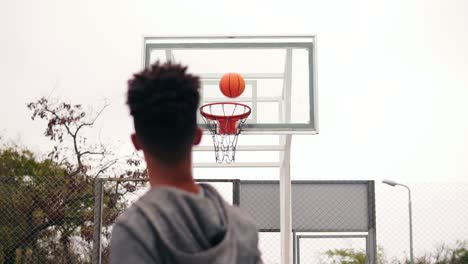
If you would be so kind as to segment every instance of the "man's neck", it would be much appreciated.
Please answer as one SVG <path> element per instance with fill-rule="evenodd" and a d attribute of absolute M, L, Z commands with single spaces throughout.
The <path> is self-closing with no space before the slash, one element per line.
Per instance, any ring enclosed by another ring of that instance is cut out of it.
<path fill-rule="evenodd" d="M 193 178 L 192 169 L 191 158 L 174 165 L 166 166 L 168 165 L 163 165 L 159 162 L 152 159 L 146 159 L 150 184 L 152 188 L 160 186 L 167 186 L 177 188 L 189 192 L 197 194 L 199 193 L 199 186 L 195 182 Z"/>

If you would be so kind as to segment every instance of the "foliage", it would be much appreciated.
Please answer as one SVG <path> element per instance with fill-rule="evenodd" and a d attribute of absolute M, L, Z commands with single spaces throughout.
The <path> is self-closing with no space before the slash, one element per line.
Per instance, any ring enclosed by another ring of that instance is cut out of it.
<path fill-rule="evenodd" d="M 468 241 L 460 242 L 460 241 L 455 244 L 456 245 L 451 247 L 445 244 L 443 244 L 437 248 L 434 252 L 425 254 L 425 255 L 415 258 L 415 264 L 468 264 Z M 364 264 L 366 256 L 365 251 L 346 248 L 347 249 L 338 249 L 328 250 L 326 253 L 329 263 L 338 264 Z M 385 264 L 390 262 L 386 260 L 382 247 L 378 247 L 377 260 L 378 264 Z M 389 263 L 394 264 L 411 264 L 410 260 L 406 259 L 402 261 L 395 259 Z"/>
<path fill-rule="evenodd" d="M 362 264 L 366 263 L 366 253 L 364 250 L 348 249 L 339 249 L 329 250 L 325 253 L 328 258 L 332 263 L 355 264 Z M 377 264 L 387 264 L 385 257 L 384 251 L 382 247 L 377 247 Z"/>
<path fill-rule="evenodd" d="M 53 248 L 54 239 L 58 236 L 63 240 L 65 236 L 60 236 L 61 233 L 70 233 L 71 227 L 81 227 L 84 232 L 87 226 L 92 224 L 92 190 L 83 177 L 65 178 L 66 171 L 51 160 L 38 161 L 30 151 L 8 148 L 0 151 L 0 211 L 4 212 L 0 217 L 0 225 L 1 249 L 6 263 L 13 263 L 16 257 L 18 249 L 22 251 L 49 248 Z M 41 252 L 45 254 L 34 254 L 35 257 L 53 257 L 45 252 Z"/>
<path fill-rule="evenodd" d="M 14 145 L 0 148 L 0 211 L 4 213 L 0 217 L 0 263 L 84 263 L 88 263 L 93 235 L 94 179 L 105 175 L 115 177 L 146 177 L 146 171 L 140 168 L 141 160 L 136 156 L 116 157 L 109 146 L 102 143 L 92 143 L 85 133 L 87 129 L 92 129 L 96 121 L 107 106 L 103 106 L 98 112 L 91 117 L 83 110 L 81 105 L 74 105 L 63 102 L 54 103 L 44 97 L 27 106 L 32 112 L 31 118 L 46 121 L 46 127 L 44 134 L 52 143 L 51 150 L 45 158 L 36 157 L 32 152 Z M 103 225 L 105 235 L 109 236 L 109 228 L 121 211 L 127 206 L 123 198 L 126 193 L 135 191 L 138 183 L 105 185 Z"/>
<path fill-rule="evenodd" d="M 335 250 L 330 250 L 326 252 L 327 256 L 332 259 L 332 263 L 353 264 L 365 264 L 366 260 L 366 254 L 364 251 L 352 249 L 333 249 Z"/>
<path fill-rule="evenodd" d="M 415 264 L 433 264 L 431 263 L 438 264 L 468 264 L 468 241 L 463 242 L 459 241 L 452 247 L 445 244 L 440 245 L 433 253 L 426 254 L 420 257 L 415 258 Z M 411 263 L 408 259 L 403 263 Z"/>

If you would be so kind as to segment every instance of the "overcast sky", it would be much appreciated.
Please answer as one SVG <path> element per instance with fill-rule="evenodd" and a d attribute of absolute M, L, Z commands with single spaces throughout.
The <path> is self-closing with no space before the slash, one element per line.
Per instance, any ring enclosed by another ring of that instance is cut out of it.
<path fill-rule="evenodd" d="M 99 106 L 105 98 L 111 105 L 99 124 L 99 133 L 104 139 L 126 142 L 131 131 L 131 123 L 124 101 L 126 80 L 142 66 L 142 35 L 195 35 L 316 34 L 318 42 L 317 49 L 319 122 L 320 134 L 316 136 L 297 136 L 293 137 L 292 178 L 299 179 L 374 179 L 390 178 L 405 181 L 464 181 L 468 172 L 468 48 L 468 1 L 461 0 L 439 1 L 363 1 L 336 0 L 322 1 L 180 1 L 60 1 L 0 0 L 0 90 L 0 133 L 9 138 L 16 139 L 36 150 L 47 151 L 50 147 L 41 135 L 42 124 L 30 120 L 25 104 L 36 98 L 49 95 L 54 88 L 53 96 L 90 106 Z"/>

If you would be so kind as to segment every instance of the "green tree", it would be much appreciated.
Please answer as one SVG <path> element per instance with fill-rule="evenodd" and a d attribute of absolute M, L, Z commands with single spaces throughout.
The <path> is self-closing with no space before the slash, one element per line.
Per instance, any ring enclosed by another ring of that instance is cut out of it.
<path fill-rule="evenodd" d="M 352 249 L 333 249 L 335 250 L 330 250 L 326 252 L 327 256 L 332 260 L 332 263 L 353 264 L 365 264 L 366 262 L 366 254 L 364 251 Z"/>
<path fill-rule="evenodd" d="M 28 108 L 32 111 L 32 119 L 40 119 L 46 122 L 45 136 L 51 140 L 52 149 L 45 158 L 35 157 L 32 152 L 13 146 L 2 148 L 0 154 L 0 211 L 5 212 L 0 218 L 0 263 L 59 263 L 78 263 L 89 262 L 89 254 L 93 233 L 94 178 L 105 175 L 116 177 L 146 177 L 146 171 L 139 168 L 140 160 L 134 156 L 118 157 L 110 151 L 110 147 L 100 143 L 91 143 L 85 133 L 86 129 L 92 129 L 96 121 L 107 106 L 104 106 L 90 118 L 80 105 L 74 105 L 62 102 L 54 103 L 44 98 L 28 104 Z M 104 207 L 103 224 L 105 235 L 109 235 L 109 228 L 119 214 L 126 206 L 123 195 L 136 190 L 137 183 L 129 183 L 106 186 L 104 192 Z"/>
<path fill-rule="evenodd" d="M 63 216 L 63 210 L 49 205 L 60 202 L 57 198 L 57 186 L 66 185 L 66 180 L 63 176 L 65 171 L 48 159 L 41 162 L 36 160 L 32 153 L 26 150 L 18 150 L 11 148 L 0 150 L 0 209 L 3 213 L 0 217 L 0 246 L 5 263 L 14 263 L 18 249 L 35 248 L 39 245 L 36 242 L 40 239 L 46 239 L 52 235 L 51 232 L 46 233 L 42 231 L 54 226 L 61 225 L 66 220 Z"/>
<path fill-rule="evenodd" d="M 421 256 L 415 258 L 415 264 L 468 264 L 468 241 L 457 241 L 454 246 L 448 246 L 447 244 L 443 244 L 438 247 L 432 252 L 427 253 Z M 326 254 L 330 263 L 351 264 L 365 264 L 365 251 L 345 248 L 347 249 L 338 249 L 328 250 Z M 390 262 L 387 261 L 382 247 L 378 247 L 377 254 L 377 264 L 385 264 Z M 390 263 L 395 264 L 411 264 L 410 260 L 408 258 L 401 260 L 393 259 Z"/>
<path fill-rule="evenodd" d="M 334 264 L 336 263 L 345 264 L 366 264 L 366 252 L 363 250 L 358 250 L 350 248 L 346 248 L 344 249 L 335 249 L 326 251 L 325 253 L 330 261 Z M 384 252 L 382 247 L 377 247 L 377 264 L 383 264 L 387 263 Z"/>

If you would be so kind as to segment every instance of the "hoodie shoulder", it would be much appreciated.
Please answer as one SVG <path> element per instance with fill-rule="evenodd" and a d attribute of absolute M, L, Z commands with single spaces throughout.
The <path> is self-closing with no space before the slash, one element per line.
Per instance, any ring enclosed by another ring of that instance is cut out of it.
<path fill-rule="evenodd" d="M 253 219 L 245 212 L 237 206 L 231 205 L 226 202 L 227 201 L 221 200 L 224 204 L 224 208 L 226 209 L 227 218 L 229 219 L 229 225 L 236 240 L 239 254 L 245 256 L 240 256 L 240 259 L 247 259 L 252 256 L 257 256 L 260 261 L 260 256 L 261 254 L 258 248 L 258 243 L 259 239 L 258 234 L 258 229 Z M 210 185 L 203 185 L 205 190 L 209 192 L 213 192 L 219 197 L 220 197 L 219 193 Z M 257 262 L 261 264 L 261 261 Z"/>
<path fill-rule="evenodd" d="M 229 215 L 229 219 L 234 220 L 235 223 L 249 230 L 250 232 L 253 228 L 253 230 L 257 231 L 257 228 L 253 219 L 245 212 L 240 208 L 237 206 L 228 204 L 225 200 L 221 198 L 221 196 L 215 188 L 210 185 L 204 184 L 200 184 L 206 193 L 209 194 L 216 196 L 217 198 L 221 200 L 227 210 Z"/>
<path fill-rule="evenodd" d="M 157 235 L 148 220 L 138 208 L 137 206 L 132 205 L 121 214 L 117 219 L 113 228 L 110 247 L 111 259 L 112 263 L 163 263 L 160 255 L 155 253 L 155 249 L 161 249 L 162 245 L 158 240 Z"/>

